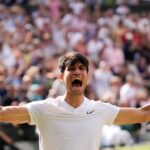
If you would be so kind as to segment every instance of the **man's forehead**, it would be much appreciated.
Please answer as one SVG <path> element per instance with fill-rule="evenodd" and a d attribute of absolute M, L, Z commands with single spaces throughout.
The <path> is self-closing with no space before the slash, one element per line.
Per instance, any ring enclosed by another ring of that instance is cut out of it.
<path fill-rule="evenodd" d="M 86 66 L 80 62 L 74 62 L 76 63 L 72 63 L 67 66 L 67 67 L 76 66 Z"/>

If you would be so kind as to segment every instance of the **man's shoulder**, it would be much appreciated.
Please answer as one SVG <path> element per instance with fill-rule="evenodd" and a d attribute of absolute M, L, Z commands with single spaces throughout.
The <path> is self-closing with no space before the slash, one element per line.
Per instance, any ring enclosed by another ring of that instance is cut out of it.
<path fill-rule="evenodd" d="M 96 107 L 102 107 L 103 108 L 108 107 L 112 107 L 116 106 L 108 102 L 106 102 L 102 100 L 92 100 L 88 99 L 87 97 L 87 100 L 89 100 L 89 104 L 91 104 Z"/>
<path fill-rule="evenodd" d="M 104 103 L 102 100 L 98 100 L 90 99 L 87 97 L 83 98 L 85 99 L 85 101 L 91 104 L 95 104 L 95 105 L 99 104 Z"/>
<path fill-rule="evenodd" d="M 59 104 L 59 102 L 60 104 L 63 99 L 63 96 L 58 96 L 54 98 L 52 97 L 48 97 L 47 100 L 46 98 L 44 103 L 53 105 L 58 106 Z"/>
<path fill-rule="evenodd" d="M 56 99 L 54 98 L 49 97 L 43 100 L 38 101 L 34 101 L 27 103 L 27 107 L 29 105 L 30 106 L 34 106 L 35 105 L 36 106 L 41 105 L 45 105 L 54 104 Z"/>

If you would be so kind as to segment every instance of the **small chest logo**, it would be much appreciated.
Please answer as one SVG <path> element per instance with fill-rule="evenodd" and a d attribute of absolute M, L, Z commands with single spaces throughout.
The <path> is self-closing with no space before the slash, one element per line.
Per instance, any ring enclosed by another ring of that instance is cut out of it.
<path fill-rule="evenodd" d="M 87 111 L 86 114 L 90 114 L 94 112 L 96 110 L 89 110 L 91 111 Z"/>

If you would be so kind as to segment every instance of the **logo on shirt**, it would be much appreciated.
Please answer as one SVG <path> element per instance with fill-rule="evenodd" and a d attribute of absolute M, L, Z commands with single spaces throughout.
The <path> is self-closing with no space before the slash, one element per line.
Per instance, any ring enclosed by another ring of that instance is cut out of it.
<path fill-rule="evenodd" d="M 94 112 L 96 110 L 89 110 L 91 111 L 87 111 L 86 114 L 90 114 Z"/>

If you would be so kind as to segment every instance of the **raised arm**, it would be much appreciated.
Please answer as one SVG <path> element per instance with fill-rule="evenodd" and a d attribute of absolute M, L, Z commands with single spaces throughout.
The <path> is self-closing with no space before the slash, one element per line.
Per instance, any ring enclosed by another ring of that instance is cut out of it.
<path fill-rule="evenodd" d="M 4 107 L 0 106 L 0 122 L 14 123 L 18 124 L 25 123 L 29 123 L 30 121 L 30 119 L 28 111 L 26 107 L 22 106 L 10 106 Z"/>
<path fill-rule="evenodd" d="M 132 124 L 136 123 L 149 122 L 150 120 L 150 104 L 145 106 L 144 106 L 140 108 L 123 108 L 125 107 L 120 108 L 120 110 L 114 122 L 114 124 L 120 125 L 127 124 Z"/>

